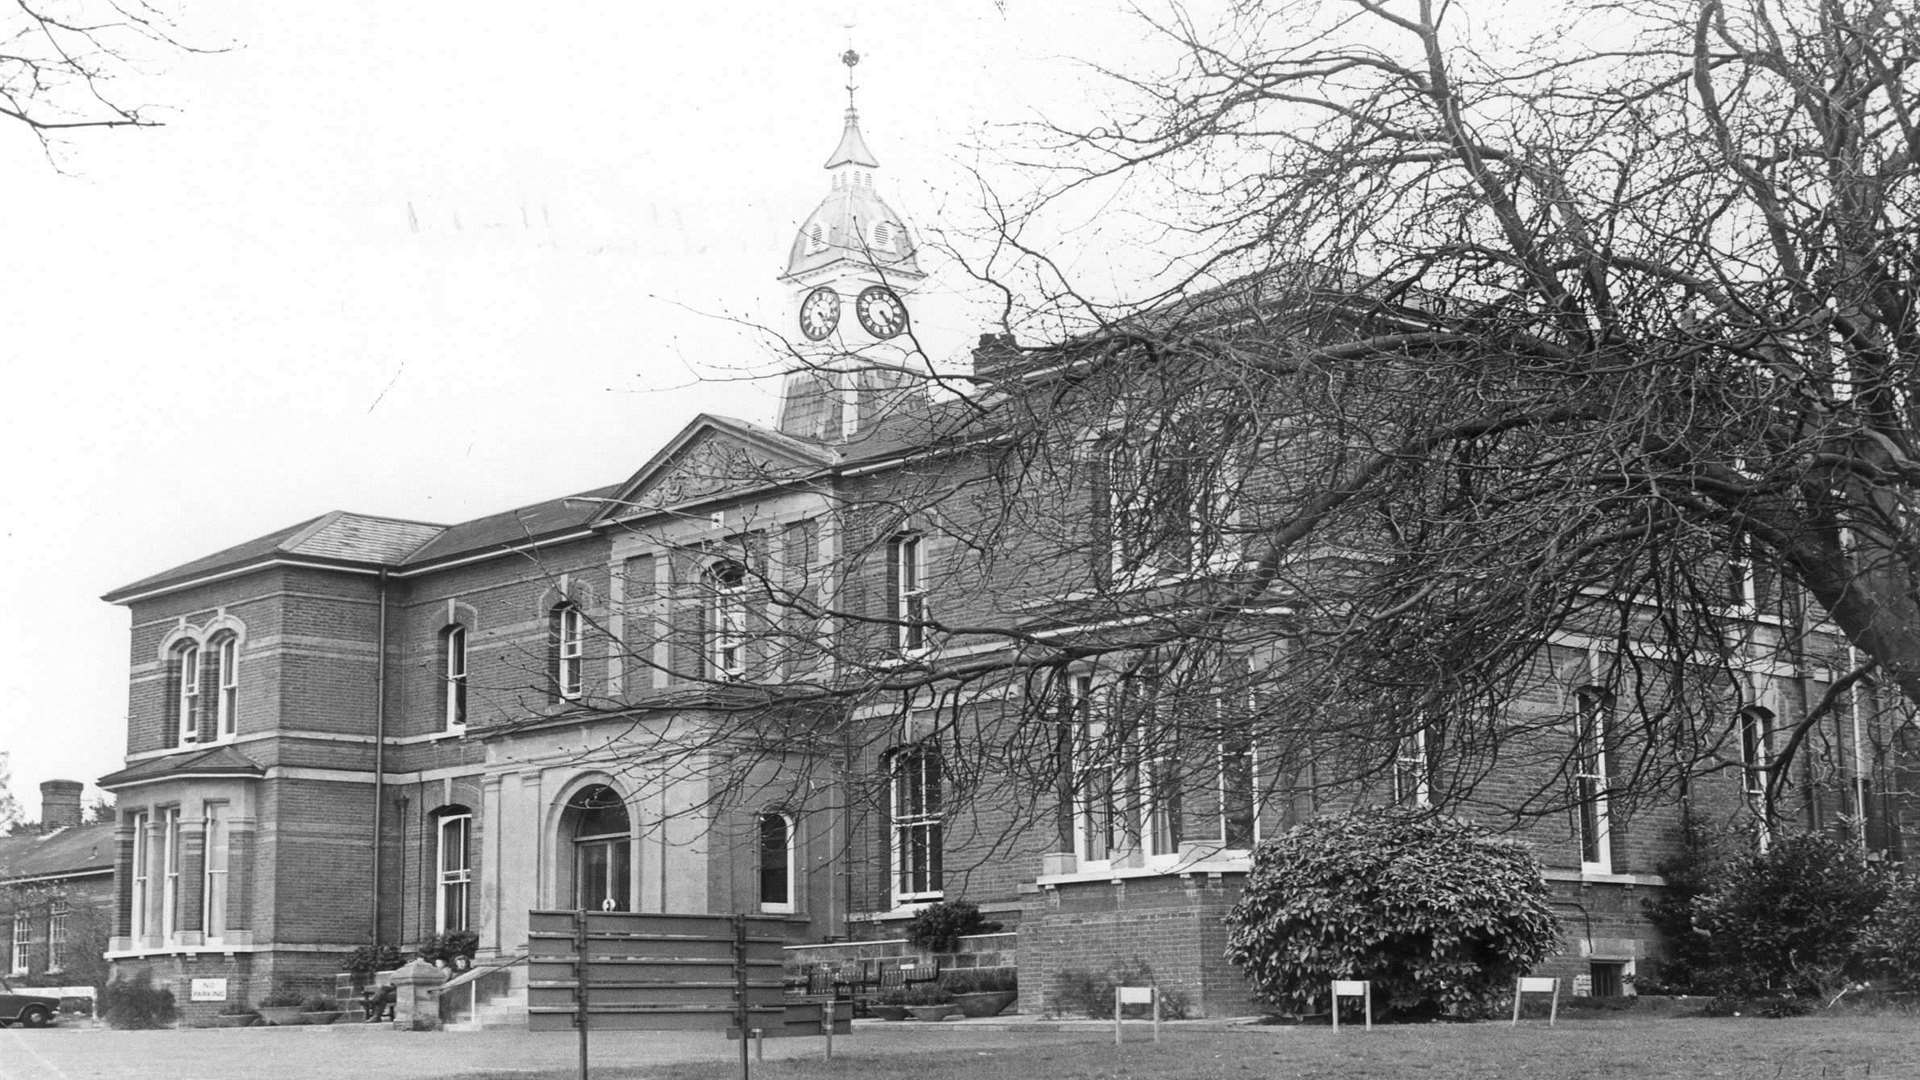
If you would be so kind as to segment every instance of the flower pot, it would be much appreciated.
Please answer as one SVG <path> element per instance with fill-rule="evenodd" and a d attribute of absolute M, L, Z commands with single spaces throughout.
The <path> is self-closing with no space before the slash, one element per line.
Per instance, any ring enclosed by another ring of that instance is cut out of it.
<path fill-rule="evenodd" d="M 296 1006 L 261 1006 L 257 1010 L 263 1023 L 276 1026 L 299 1026 L 305 1022 L 302 1007 Z"/>
<path fill-rule="evenodd" d="M 330 1010 L 328 1011 L 305 1011 L 301 1013 L 301 1022 L 310 1025 L 321 1026 L 334 1023 L 343 1013 L 338 1010 Z"/>
<path fill-rule="evenodd" d="M 903 1021 L 907 1019 L 909 1014 L 907 1007 L 902 1005 L 869 1004 L 868 1010 L 873 1016 L 889 1021 Z"/>
<path fill-rule="evenodd" d="M 983 1018 L 997 1016 L 1013 1003 L 1018 996 L 1017 991 L 987 991 L 989 992 L 959 993 L 954 995 L 954 1003 L 966 1018 Z"/>
<path fill-rule="evenodd" d="M 960 1010 L 956 1005 L 946 1004 L 930 1005 L 907 1006 L 908 1010 L 917 1020 L 933 1022 L 942 1021 L 960 1015 Z"/>

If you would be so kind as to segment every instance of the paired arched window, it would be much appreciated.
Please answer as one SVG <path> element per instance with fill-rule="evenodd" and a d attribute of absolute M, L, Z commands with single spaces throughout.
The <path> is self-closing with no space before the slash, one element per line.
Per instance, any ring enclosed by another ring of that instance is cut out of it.
<path fill-rule="evenodd" d="M 221 628 L 204 640 L 185 639 L 172 647 L 168 661 L 174 691 L 170 721 L 179 745 L 227 741 L 237 735 L 239 674 L 237 631 Z"/>

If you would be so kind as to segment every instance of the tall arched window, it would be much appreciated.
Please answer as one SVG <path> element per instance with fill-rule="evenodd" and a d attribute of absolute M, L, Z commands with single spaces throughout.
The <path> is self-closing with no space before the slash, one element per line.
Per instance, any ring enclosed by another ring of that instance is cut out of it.
<path fill-rule="evenodd" d="M 1610 849 L 1611 833 L 1607 789 L 1608 784 L 1606 749 L 1613 696 L 1601 687 L 1581 687 L 1575 694 L 1576 716 L 1574 771 L 1582 871 L 1609 874 L 1613 869 Z"/>
<path fill-rule="evenodd" d="M 707 622 L 710 662 L 715 678 L 730 679 L 742 677 L 746 671 L 748 578 L 745 566 L 738 562 L 729 560 L 716 563 L 708 569 L 709 603 Z"/>
<path fill-rule="evenodd" d="M 201 678 L 201 652 L 198 643 L 186 643 L 176 649 L 174 654 L 175 680 L 178 691 L 175 708 L 175 722 L 179 743 L 184 744 L 197 741 L 200 710 Z"/>
<path fill-rule="evenodd" d="M 466 929 L 470 926 L 469 898 L 472 876 L 470 843 L 472 819 L 471 811 L 463 806 L 448 806 L 436 811 L 436 931 L 442 933 Z"/>
<path fill-rule="evenodd" d="M 943 892 L 943 845 L 942 828 L 943 790 L 942 761 L 937 746 L 929 742 L 910 745 L 892 752 L 889 761 L 893 842 L 894 898 L 897 905 L 941 899 Z"/>
<path fill-rule="evenodd" d="M 466 627 L 457 624 L 447 627 L 442 636 L 444 695 L 444 727 L 449 732 L 463 730 L 467 722 L 467 679 L 468 669 L 467 646 L 467 632 Z"/>
<path fill-rule="evenodd" d="M 760 814 L 758 820 L 758 852 L 759 906 L 761 911 L 769 913 L 791 913 L 795 911 L 795 819 L 785 812 L 771 811 Z"/>
<path fill-rule="evenodd" d="M 224 633 L 213 642 L 216 695 L 214 706 L 214 739 L 222 741 L 233 739 L 237 731 L 238 654 L 238 637 L 232 633 Z"/>
<path fill-rule="evenodd" d="M 1739 715 L 1739 730 L 1743 772 L 1743 790 L 1753 811 L 1759 819 L 1759 842 L 1763 850 L 1769 841 L 1773 802 L 1770 789 L 1773 781 L 1773 743 L 1775 715 L 1771 710 L 1755 705 L 1741 709 Z"/>
<path fill-rule="evenodd" d="M 926 564 L 924 539 L 919 533 L 901 533 L 889 542 L 888 584 L 893 617 L 898 621 L 895 644 L 898 651 L 904 654 L 916 653 L 927 647 Z"/>
<path fill-rule="evenodd" d="M 550 617 L 550 640 L 552 647 L 551 687 L 554 695 L 562 699 L 575 699 L 581 695 L 583 688 L 583 672 L 585 621 L 582 611 L 571 602 L 563 602 L 552 609 Z"/>
<path fill-rule="evenodd" d="M 630 818 L 620 794 L 605 785 L 592 785 L 572 797 L 563 817 L 563 834 L 574 847 L 573 907 L 601 911 L 632 911 L 631 861 L 632 849 Z"/>

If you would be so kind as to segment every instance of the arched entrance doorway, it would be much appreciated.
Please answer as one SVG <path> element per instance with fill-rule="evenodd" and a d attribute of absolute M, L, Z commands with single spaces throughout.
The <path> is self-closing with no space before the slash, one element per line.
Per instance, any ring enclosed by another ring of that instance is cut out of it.
<path fill-rule="evenodd" d="M 589 910 L 632 911 L 632 848 L 630 819 L 621 795 L 606 785 L 591 785 L 571 796 L 561 821 L 561 835 L 572 844 L 572 907 Z"/>

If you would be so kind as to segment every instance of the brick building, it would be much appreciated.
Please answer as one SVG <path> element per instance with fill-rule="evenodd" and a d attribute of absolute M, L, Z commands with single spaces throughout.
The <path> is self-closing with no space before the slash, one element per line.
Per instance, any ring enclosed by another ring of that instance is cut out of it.
<path fill-rule="evenodd" d="M 84 824 L 81 782 L 52 779 L 41 784 L 42 806 L 39 822 L 0 837 L 0 924 L 7 930 L 5 972 L 17 985 L 94 985 L 104 982 L 105 966 L 101 958 L 114 918 L 114 878 L 115 828 L 111 822 Z"/>
<path fill-rule="evenodd" d="M 1120 474 L 1142 468 L 1126 435 L 1083 422 L 1057 477 L 1030 462 L 1013 499 L 973 404 L 930 397 L 912 371 L 907 309 L 922 278 L 912 232 L 875 191 L 876 161 L 850 108 L 823 199 L 796 234 L 784 273 L 800 338 L 775 425 L 701 415 L 623 480 L 468 522 L 442 525 L 334 511 L 113 590 L 132 618 L 127 766 L 100 782 L 118 796 L 116 965 L 146 965 L 165 984 L 219 980 L 224 1000 L 255 1001 L 275 985 L 321 986 L 354 947 L 473 929 L 483 960 L 524 952 L 531 908 L 790 913 L 813 941 L 889 938 L 928 901 L 970 899 L 1016 931 L 1029 1003 L 1043 1008 L 1061 972 L 1139 958 L 1211 1014 L 1247 1010 L 1246 990 L 1221 959 L 1222 925 L 1258 841 L 1313 813 L 1370 802 L 1423 801 L 1434 748 L 1419 738 L 1389 752 L 1393 766 L 1336 790 L 1311 779 L 1314 764 L 1227 737 L 1161 750 L 1160 684 L 1187 674 L 1152 648 L 1110 647 L 1076 660 L 1071 642 L 1121 632 L 1186 603 L 1211 570 L 1186 528 L 1139 543 L 1114 539 L 1114 524 L 1150 512 Z M 1503 822 L 1546 863 L 1570 935 L 1550 969 L 1613 993 L 1660 948 L 1639 910 L 1691 819 L 1764 829 L 1798 797 L 1821 828 L 1844 815 L 1897 855 L 1899 815 L 1884 801 L 1878 728 L 1821 744 L 1818 775 L 1780 807 L 1756 810 L 1751 784 L 1765 771 L 1772 734 L 1833 676 L 1824 662 L 1801 669 L 1756 665 L 1734 696 L 1727 737 L 1752 758 L 1680 789 L 1612 807 L 1602 750 L 1585 751 L 1566 813 Z M 1599 730 L 1612 687 L 1607 644 L 1569 626 L 1521 683 L 1510 709 L 1583 740 Z M 1492 817 L 1552 776 L 1519 757 L 1461 809 Z M 1203 662 L 1247 685 L 1286 659 L 1281 633 L 1256 650 L 1217 649 Z M 997 389 L 1047 408 L 1071 381 L 1041 369 Z M 1246 618 L 1285 622 L 1289 600 L 1278 595 Z M 991 518 L 996 544 L 973 542 Z M 1123 594 L 1129 608 L 1091 606 Z"/>

